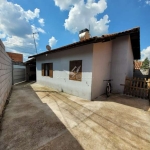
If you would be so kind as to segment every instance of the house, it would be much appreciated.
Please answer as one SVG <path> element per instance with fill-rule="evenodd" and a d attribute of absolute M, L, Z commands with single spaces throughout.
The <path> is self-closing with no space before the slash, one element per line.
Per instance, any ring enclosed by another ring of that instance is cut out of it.
<path fill-rule="evenodd" d="M 31 56 L 29 58 L 36 57 L 36 77 L 37 83 L 43 84 L 43 85 L 51 87 L 59 91 L 65 92 L 70 94 L 90 100 L 94 99 L 100 95 L 105 93 L 106 83 L 102 80 L 112 79 L 112 85 L 114 93 L 122 93 L 124 87 L 119 84 L 124 84 L 126 76 L 131 77 L 133 76 L 133 61 L 140 58 L 140 27 L 113 34 L 109 34 L 98 37 L 87 38 L 83 39 L 83 33 L 82 35 L 82 39 L 78 42 L 65 46 L 56 49 Z"/>
<path fill-rule="evenodd" d="M 12 61 L 17 62 L 23 62 L 23 54 L 16 53 L 8 52 L 7 53 L 12 60 Z"/>
<path fill-rule="evenodd" d="M 143 61 L 135 60 L 134 63 L 134 70 L 133 77 L 138 78 L 148 78 L 146 79 L 150 78 L 150 69 L 145 69 L 141 68 L 143 63 Z"/>
<path fill-rule="evenodd" d="M 21 83 L 19 82 L 25 81 L 26 77 L 25 75 L 26 73 L 26 68 L 24 63 L 23 62 L 23 54 L 17 53 L 7 52 L 8 56 L 11 58 L 12 62 L 13 70 L 12 74 L 13 78 L 12 80 L 12 84 Z"/>
<path fill-rule="evenodd" d="M 134 63 L 134 68 L 135 70 L 139 70 L 141 67 L 143 62 L 138 60 L 135 60 Z"/>

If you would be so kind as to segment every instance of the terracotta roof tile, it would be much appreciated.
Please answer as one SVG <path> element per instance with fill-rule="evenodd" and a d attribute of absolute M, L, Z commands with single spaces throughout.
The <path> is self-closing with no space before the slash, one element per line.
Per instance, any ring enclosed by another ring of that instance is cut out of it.
<path fill-rule="evenodd" d="M 23 62 L 23 54 L 16 53 L 8 52 L 7 53 L 12 60 L 16 62 Z"/>
<path fill-rule="evenodd" d="M 98 37 L 96 36 L 89 39 L 87 39 L 83 41 L 79 41 L 75 43 L 70 44 L 65 46 L 63 46 L 59 48 L 53 49 L 54 50 L 44 52 L 36 55 L 30 56 L 28 57 L 30 58 L 35 57 L 49 53 L 53 53 L 65 50 L 76 47 L 88 44 L 102 42 L 106 42 L 114 39 L 121 36 L 130 35 L 131 41 L 132 50 L 133 50 L 134 59 L 140 59 L 140 28 L 138 27 L 136 28 L 135 28 L 121 32 L 111 34 L 107 34 L 103 35 L 100 37 Z"/>
<path fill-rule="evenodd" d="M 134 61 L 134 68 L 136 69 L 140 69 L 142 65 L 143 62 L 141 61 Z"/>

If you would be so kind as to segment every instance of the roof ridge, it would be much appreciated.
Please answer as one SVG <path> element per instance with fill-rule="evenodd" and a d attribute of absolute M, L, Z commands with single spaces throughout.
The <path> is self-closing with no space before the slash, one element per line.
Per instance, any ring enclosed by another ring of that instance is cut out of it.
<path fill-rule="evenodd" d="M 105 42 L 110 41 L 118 37 L 128 35 L 132 36 L 131 37 L 132 42 L 133 40 L 132 49 L 133 47 L 136 54 L 136 51 L 135 49 L 139 50 L 138 51 L 138 55 L 134 58 L 139 59 L 140 57 L 140 45 L 139 41 L 140 37 L 140 27 L 135 27 L 137 28 L 134 28 L 120 32 L 115 33 L 111 34 L 108 34 L 100 36 L 101 37 L 95 36 L 90 38 L 82 41 L 80 41 L 66 45 L 60 47 L 55 49 L 50 50 L 52 51 L 47 51 L 34 55 L 27 57 L 30 58 L 35 57 L 41 55 L 49 53 L 58 52 L 63 50 L 67 50 L 68 49 L 77 47 L 89 44 L 101 42 Z M 135 37 L 136 35 L 136 38 Z M 136 43 L 135 41 L 136 40 Z"/>
<path fill-rule="evenodd" d="M 104 34 L 100 37 L 111 36 L 109 35 L 114 35 L 127 32 L 130 32 L 138 29 L 139 31 L 140 27 L 135 27 L 127 30 L 125 30 L 121 32 L 117 32 L 106 34 Z"/>

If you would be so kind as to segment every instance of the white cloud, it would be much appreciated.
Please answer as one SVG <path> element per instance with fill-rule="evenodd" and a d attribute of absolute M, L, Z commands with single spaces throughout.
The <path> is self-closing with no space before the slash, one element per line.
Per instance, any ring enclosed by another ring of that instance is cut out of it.
<path fill-rule="evenodd" d="M 37 28 L 37 32 L 45 33 L 45 31 L 41 28 Z"/>
<path fill-rule="evenodd" d="M 6 51 L 11 51 L 9 52 L 13 51 L 11 52 L 15 51 L 19 53 L 26 53 L 35 54 L 36 51 L 35 50 L 34 43 L 32 35 L 30 36 L 29 36 L 25 38 L 21 38 L 16 36 L 8 37 L 7 37 L 5 41 L 3 41 L 4 44 L 6 48 Z M 38 46 L 38 43 L 37 44 Z"/>
<path fill-rule="evenodd" d="M 33 33 L 34 32 L 38 32 L 45 33 L 45 31 L 41 28 L 35 27 L 35 25 L 31 25 Z"/>
<path fill-rule="evenodd" d="M 23 9 L 24 15 L 25 13 L 25 18 L 28 20 L 33 20 L 35 18 L 39 18 L 40 9 L 36 8 L 33 13 L 31 10 L 25 11 Z M 19 6 L 19 5 L 18 4 L 18 6 Z"/>
<path fill-rule="evenodd" d="M 78 1 L 72 0 L 66 0 L 62 2 L 61 0 L 54 0 L 56 5 L 60 7 L 61 11 L 63 9 L 69 9 L 69 13 L 68 17 L 65 21 L 64 26 L 66 30 L 68 30 L 73 33 L 76 33 L 85 28 L 89 28 L 89 24 L 90 26 L 90 34 L 91 32 L 92 36 L 96 36 L 108 33 L 109 23 L 110 21 L 108 15 L 104 15 L 101 19 L 98 20 L 96 16 L 99 14 L 103 13 L 107 7 L 107 3 L 106 0 L 100 0 L 97 2 L 94 0 L 87 0 L 87 2 L 86 2 L 83 0 Z M 70 6 L 72 7 L 69 7 Z"/>
<path fill-rule="evenodd" d="M 0 38 L 5 38 L 6 36 L 7 35 L 3 33 L 1 34 L 0 32 Z"/>
<path fill-rule="evenodd" d="M 54 0 L 56 6 L 60 7 L 61 10 L 66 10 L 70 8 L 72 6 L 80 1 L 81 0 Z"/>
<path fill-rule="evenodd" d="M 146 47 L 148 48 L 142 50 L 141 53 L 141 59 L 143 60 L 147 57 L 148 57 L 150 61 L 150 46 Z"/>
<path fill-rule="evenodd" d="M 19 53 L 27 53 L 34 54 L 35 52 L 35 51 L 32 32 L 33 33 L 35 29 L 38 32 L 45 33 L 45 31 L 43 29 L 30 24 L 30 21 L 34 22 L 34 18 L 35 19 L 40 17 L 40 9 L 36 8 L 35 7 L 34 11 L 29 10 L 25 11 L 21 6 L 17 4 L 13 4 L 12 2 L 8 2 L 7 0 L 0 0 L 0 38 L 4 38 L 3 41 L 3 42 L 5 45 L 7 51 L 15 51 Z M 36 43 L 38 39 L 39 41 L 39 35 L 35 35 Z"/>
<path fill-rule="evenodd" d="M 45 24 L 44 20 L 45 19 L 41 18 L 37 21 L 39 22 L 41 26 L 44 26 Z"/>
<path fill-rule="evenodd" d="M 52 47 L 57 43 L 57 39 L 56 41 L 55 37 L 52 36 L 49 40 L 49 45 Z"/>
<path fill-rule="evenodd" d="M 147 0 L 144 2 L 148 5 L 150 5 L 150 0 Z"/>

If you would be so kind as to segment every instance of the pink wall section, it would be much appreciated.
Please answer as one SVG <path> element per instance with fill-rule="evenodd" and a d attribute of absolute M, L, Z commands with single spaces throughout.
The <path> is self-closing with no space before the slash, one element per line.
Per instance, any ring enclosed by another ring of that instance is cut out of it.
<path fill-rule="evenodd" d="M 93 56 L 92 73 L 92 99 L 93 99 L 106 92 L 105 91 L 105 90 L 107 82 L 106 82 L 102 80 L 106 80 L 110 79 L 110 73 L 111 63 L 112 47 L 112 41 L 108 42 L 102 43 L 98 43 L 94 44 L 93 49 Z"/>
<path fill-rule="evenodd" d="M 93 47 L 93 55 L 92 74 L 92 99 L 93 99 L 105 93 L 106 86 L 107 82 L 102 81 L 105 80 L 112 79 L 112 92 L 115 93 L 123 93 L 123 91 L 124 87 L 119 84 L 124 84 L 126 76 L 129 77 L 133 77 L 133 54 L 131 46 L 130 36 L 121 36 L 123 37 L 119 37 L 109 42 L 99 43 L 94 44 Z"/>

